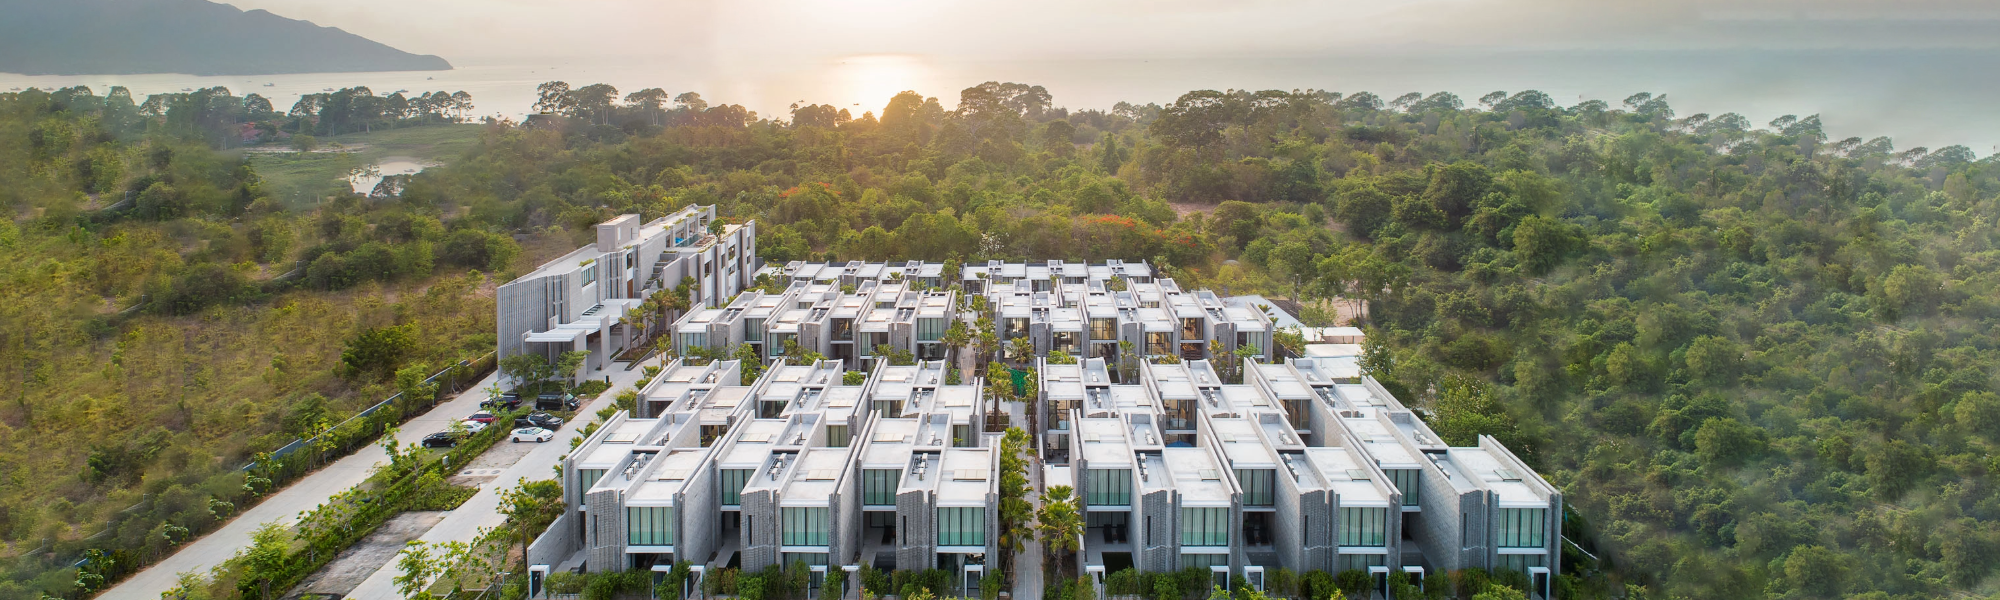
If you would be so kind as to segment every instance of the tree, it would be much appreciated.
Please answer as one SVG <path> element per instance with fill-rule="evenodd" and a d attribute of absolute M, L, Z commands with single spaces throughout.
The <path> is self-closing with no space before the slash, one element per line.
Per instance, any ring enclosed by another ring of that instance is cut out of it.
<path fill-rule="evenodd" d="M 525 353 L 510 356 L 501 360 L 499 366 L 502 373 L 514 378 L 520 387 L 538 390 L 540 385 L 553 376 L 554 367 L 547 358 L 539 354 Z"/>
<path fill-rule="evenodd" d="M 564 502 L 561 481 L 552 479 L 529 482 L 524 478 L 519 478 L 516 488 L 501 492 L 500 511 L 507 516 L 510 524 L 520 536 L 523 565 L 528 561 L 528 549 L 531 533 L 543 530 L 561 516 L 566 507 Z"/>
<path fill-rule="evenodd" d="M 1080 549 L 1084 523 L 1072 487 L 1063 485 L 1053 485 L 1040 498 L 1041 507 L 1036 516 L 1037 528 L 1040 533 L 1043 547 L 1058 555 L 1059 564 L 1064 565 L 1059 571 L 1067 577 L 1075 577 L 1070 567 L 1075 561 L 1061 557 Z"/>
<path fill-rule="evenodd" d="M 245 569 L 242 581 L 239 585 L 239 591 L 254 591 L 260 600 L 269 600 L 273 598 L 271 586 L 288 572 L 288 559 L 289 533 L 279 524 L 274 522 L 261 525 L 253 532 L 250 546 L 239 551 L 239 556 Z M 242 590 L 240 585 L 255 584 L 254 590 Z"/>
<path fill-rule="evenodd" d="M 340 359 L 346 374 L 351 377 L 367 375 L 378 377 L 383 377 L 394 371 L 401 362 L 416 346 L 415 333 L 410 325 L 365 329 L 347 340 Z"/>

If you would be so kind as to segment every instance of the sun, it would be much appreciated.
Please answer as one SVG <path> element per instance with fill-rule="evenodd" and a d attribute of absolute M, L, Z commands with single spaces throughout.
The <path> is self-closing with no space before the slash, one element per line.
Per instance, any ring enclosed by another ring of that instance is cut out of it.
<path fill-rule="evenodd" d="M 834 59 L 828 73 L 830 88 L 839 100 L 838 107 L 849 110 L 856 119 L 864 112 L 873 112 L 879 115 L 891 98 L 902 91 L 914 90 L 936 96 L 936 91 L 925 92 L 926 86 L 935 84 L 937 76 L 933 68 L 921 58 L 907 55 L 863 55 Z"/>

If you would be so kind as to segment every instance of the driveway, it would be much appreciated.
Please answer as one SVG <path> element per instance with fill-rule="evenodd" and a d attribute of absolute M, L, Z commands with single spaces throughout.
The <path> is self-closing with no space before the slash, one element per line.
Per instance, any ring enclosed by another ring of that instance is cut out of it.
<path fill-rule="evenodd" d="M 365 481 L 376 466 L 386 461 L 386 455 L 378 444 L 370 444 L 296 481 L 264 499 L 221 527 L 183 546 L 171 556 L 135 574 L 98 596 L 102 600 L 157 600 L 176 585 L 178 573 L 193 571 L 204 575 L 249 545 L 251 534 L 264 523 L 275 522 L 288 527 L 295 523 L 304 509 L 320 505 L 333 495 L 349 489 Z M 418 443 L 426 435 L 447 428 L 450 424 L 476 411 L 485 394 L 484 389 L 493 385 L 499 375 L 496 371 L 450 400 L 402 425 L 397 435 L 399 441 L 406 444 Z"/>
<path fill-rule="evenodd" d="M 454 541 L 473 543 L 482 529 L 497 528 L 505 522 L 505 516 L 499 509 L 501 493 L 516 487 L 520 479 L 536 480 L 554 478 L 553 466 L 570 451 L 569 439 L 581 437 L 583 423 L 596 420 L 595 412 L 614 403 L 618 393 L 631 387 L 643 374 L 643 369 L 624 370 L 618 366 L 595 373 L 598 378 L 609 376 L 613 385 L 591 402 L 580 407 L 575 422 L 564 424 L 550 442 L 525 445 L 533 447 L 520 460 L 505 468 L 488 482 L 480 485 L 477 493 L 418 539 L 433 544 Z M 393 579 L 399 575 L 392 557 L 350 593 L 346 597 L 360 599 L 386 599 L 399 597 Z M 662 364 L 657 356 L 642 363 L 649 365 Z M 492 453 L 508 446 L 508 442 L 501 442 Z"/>

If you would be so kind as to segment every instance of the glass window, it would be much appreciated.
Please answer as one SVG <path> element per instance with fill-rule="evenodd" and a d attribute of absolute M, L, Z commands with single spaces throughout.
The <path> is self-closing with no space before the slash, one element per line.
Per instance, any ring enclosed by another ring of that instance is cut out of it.
<path fill-rule="evenodd" d="M 1172 354 L 1172 349 L 1167 332 L 1154 332 L 1146 334 L 1147 345 L 1146 349 L 1146 353 L 1150 355 L 1167 355 Z"/>
<path fill-rule="evenodd" d="M 1005 326 L 1004 339 L 1010 339 L 1027 336 L 1028 323 L 1028 319 L 1024 318 L 1010 318 L 1005 320 Z"/>
<path fill-rule="evenodd" d="M 765 319 L 745 319 L 745 337 L 746 341 L 755 342 L 763 341 L 765 332 Z"/>
<path fill-rule="evenodd" d="M 1386 555 L 1380 554 L 1342 554 L 1339 558 L 1338 571 L 1356 570 L 1367 571 L 1369 567 L 1384 566 Z"/>
<path fill-rule="evenodd" d="M 741 493 L 752 475 L 753 469 L 723 469 L 718 471 L 721 494 L 721 505 L 740 505 Z"/>
<path fill-rule="evenodd" d="M 1420 490 L 1419 483 L 1420 471 L 1415 469 L 1391 469 L 1385 471 L 1396 487 L 1402 494 L 1402 506 L 1419 506 Z"/>
<path fill-rule="evenodd" d="M 1099 341 L 1110 340 L 1115 340 L 1117 336 L 1116 333 L 1115 320 L 1108 318 L 1090 319 L 1090 339 Z"/>
<path fill-rule="evenodd" d="M 681 334 L 682 340 L 682 349 L 683 354 L 688 354 L 693 348 L 705 348 L 708 346 L 707 341 L 707 334 L 705 333 L 685 333 Z"/>
<path fill-rule="evenodd" d="M 948 327 L 948 320 L 941 318 L 926 318 L 917 320 L 917 333 L 919 341 L 940 341 Z"/>
<path fill-rule="evenodd" d="M 1187 318 L 1182 320 L 1181 338 L 1185 340 L 1190 339 L 1200 339 L 1204 337 L 1202 333 L 1201 320 L 1194 318 Z"/>
<path fill-rule="evenodd" d="M 847 425 L 829 425 L 827 428 L 827 447 L 846 447 L 850 444 L 851 434 Z"/>
<path fill-rule="evenodd" d="M 597 264 L 585 265 L 580 271 L 582 277 L 580 287 L 586 287 L 596 282 L 597 278 Z"/>
<path fill-rule="evenodd" d="M 1244 505 L 1249 506 L 1265 507 L 1274 505 L 1275 489 L 1275 471 L 1268 469 L 1236 469 L 1235 474 L 1243 490 L 1244 496 Z"/>
<path fill-rule="evenodd" d="M 1228 566 L 1229 554 L 1181 554 L 1181 569 L 1198 568 L 1206 571 L 1215 566 Z"/>
<path fill-rule="evenodd" d="M 1086 504 L 1097 506 L 1131 505 L 1131 469 L 1091 469 L 1087 471 L 1086 488 Z"/>
<path fill-rule="evenodd" d="M 1497 531 L 1499 538 L 1498 548 L 1537 548 L 1544 547 L 1546 518 L 1547 509 L 1504 509 L 1499 510 L 1499 521 Z"/>
<path fill-rule="evenodd" d="M 784 567 L 788 568 L 797 563 L 802 563 L 808 566 L 821 566 L 828 565 L 828 553 L 783 553 L 782 558 Z"/>
<path fill-rule="evenodd" d="M 862 474 L 863 494 L 863 505 L 885 506 L 896 504 L 896 493 L 901 471 L 894 469 L 864 469 Z"/>
<path fill-rule="evenodd" d="M 1229 537 L 1229 518 L 1230 508 L 1181 508 L 1181 546 L 1227 546 Z"/>
<path fill-rule="evenodd" d="M 673 519 L 674 511 L 672 507 L 626 507 L 628 537 L 627 546 L 662 546 L 673 545 L 676 532 Z"/>
<path fill-rule="evenodd" d="M 586 492 L 593 487 L 595 483 L 604 475 L 605 470 L 601 469 L 582 469 L 578 471 L 580 480 L 580 490 Z"/>
<path fill-rule="evenodd" d="M 825 507 L 786 507 L 782 509 L 782 546 L 829 546 L 830 531 L 829 509 Z"/>
<path fill-rule="evenodd" d="M 981 507 L 970 507 L 962 508 L 949 507 L 938 509 L 938 546 L 985 546 L 985 509 Z"/>
<path fill-rule="evenodd" d="M 1340 515 L 1340 546 L 1367 547 L 1385 547 L 1385 541 L 1387 507 L 1342 507 Z"/>
<path fill-rule="evenodd" d="M 1526 574 L 1529 568 L 1542 566 L 1544 556 L 1540 554 L 1507 554 L 1498 556 L 1499 560 L 1496 570 L 1512 570 Z"/>

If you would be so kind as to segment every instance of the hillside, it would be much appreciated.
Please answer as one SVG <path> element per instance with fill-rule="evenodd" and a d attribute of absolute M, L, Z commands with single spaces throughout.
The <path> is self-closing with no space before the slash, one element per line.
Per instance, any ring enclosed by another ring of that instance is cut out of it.
<path fill-rule="evenodd" d="M 449 70 L 452 66 L 441 57 L 408 53 L 335 28 L 289 19 L 261 10 L 244 11 L 228 5 L 200 0 L 0 0 L 0 72 L 42 75 L 180 73 L 199 75 L 251 75 L 288 73 Z"/>

